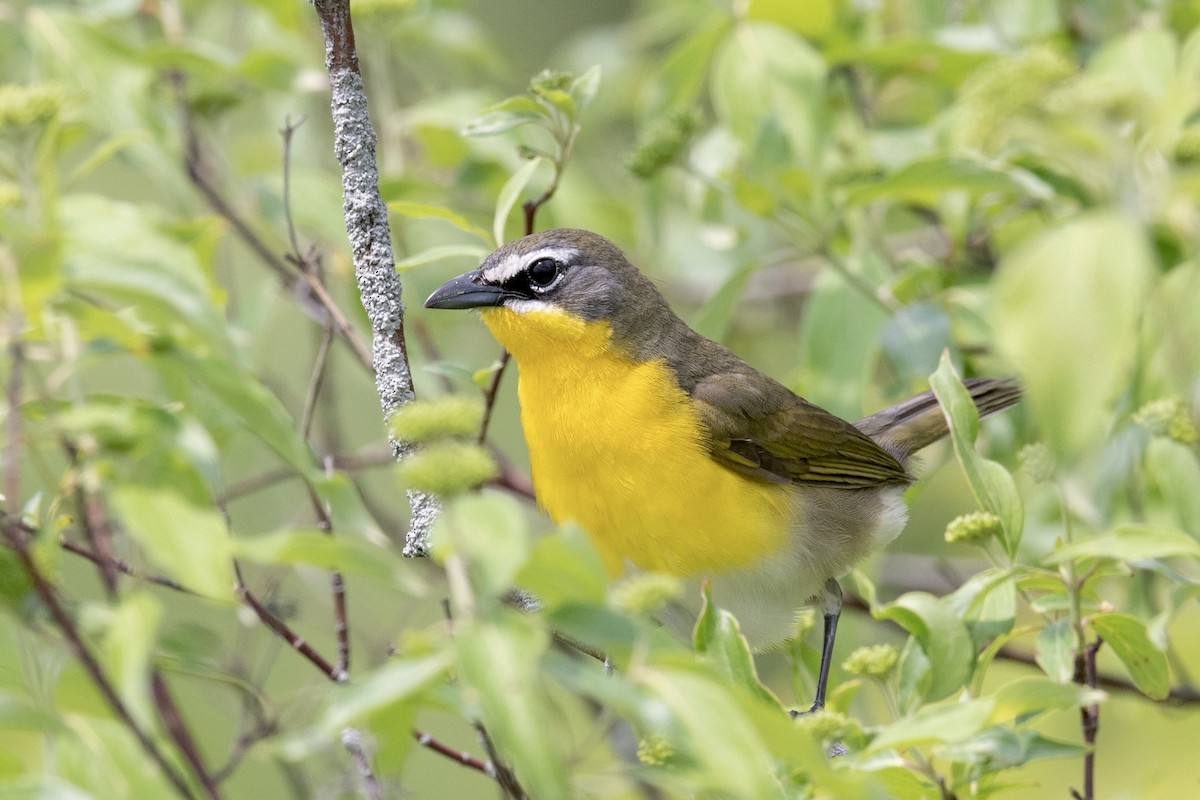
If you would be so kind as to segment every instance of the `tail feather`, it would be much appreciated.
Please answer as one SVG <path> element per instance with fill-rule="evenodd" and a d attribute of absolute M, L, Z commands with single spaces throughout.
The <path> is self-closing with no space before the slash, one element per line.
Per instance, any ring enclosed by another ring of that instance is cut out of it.
<path fill-rule="evenodd" d="M 855 427 L 895 453 L 903 460 L 908 455 L 929 445 L 948 434 L 949 428 L 933 391 L 927 391 L 855 423 Z M 1022 393 L 1016 379 L 974 378 L 963 382 L 982 417 L 1006 409 L 1019 401 Z"/>

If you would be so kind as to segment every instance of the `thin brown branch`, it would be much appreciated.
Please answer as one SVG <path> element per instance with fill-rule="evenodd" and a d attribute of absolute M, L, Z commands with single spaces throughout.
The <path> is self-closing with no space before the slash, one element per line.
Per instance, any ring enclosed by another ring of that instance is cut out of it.
<path fill-rule="evenodd" d="M 108 557 L 107 563 L 112 568 L 122 573 L 138 579 L 180 592 L 188 594 L 196 594 L 194 591 L 172 579 L 164 576 L 146 573 L 138 570 L 122 559 L 115 557 Z M 63 538 L 60 542 L 61 549 L 82 557 L 102 568 L 107 562 L 103 556 L 81 545 Z"/>
<path fill-rule="evenodd" d="M 181 72 L 171 72 L 169 77 L 175 86 L 181 113 L 184 138 L 184 163 L 187 176 L 213 211 L 227 222 L 242 241 L 264 265 L 274 272 L 284 287 L 293 292 L 301 281 L 307 283 L 309 294 L 319 308 L 319 312 L 314 312 L 301 302 L 301 307 L 321 322 L 331 321 L 334 327 L 362 364 L 369 370 L 372 365 L 371 355 L 366 345 L 332 298 L 309 272 L 300 270 L 289 264 L 289 260 L 277 254 L 219 192 L 205 162 L 196 123 L 186 96 L 186 78 Z"/>
<path fill-rule="evenodd" d="M 5 519 L 0 526 L 11 549 L 15 552 L 22 567 L 58 630 L 63 636 L 69 648 L 109 707 L 121 722 L 133 735 L 143 750 L 158 767 L 179 796 L 190 799 L 196 797 L 184 778 L 166 758 L 153 739 L 134 719 L 96 658 L 87 646 L 74 621 L 61 602 L 52 584 L 41 571 L 30 552 L 26 535 L 12 521 Z"/>
<path fill-rule="evenodd" d="M 221 794 L 217 784 L 204 765 L 200 752 L 170 693 L 165 680 L 159 670 L 155 669 L 151 671 L 151 689 L 154 702 L 164 727 L 177 747 L 206 796 L 214 800 L 220 800 Z"/>
<path fill-rule="evenodd" d="M 92 563 L 97 564 L 107 595 L 111 598 L 115 597 L 118 583 L 118 572 L 110 528 L 100 497 L 85 485 L 86 477 L 83 470 L 80 452 L 74 443 L 63 437 L 60 443 L 72 467 L 74 478 L 73 496 L 84 535 L 90 548 L 99 558 Z"/>
<path fill-rule="evenodd" d="M 232 483 L 219 497 L 219 502 L 223 504 L 270 487 L 287 480 L 301 477 L 292 467 L 282 467 Z M 395 458 L 390 448 L 380 446 L 365 448 L 361 452 L 331 456 L 329 460 L 334 470 L 351 472 L 359 470 L 387 466 L 395 463 Z"/>
<path fill-rule="evenodd" d="M 494 777 L 504 793 L 505 797 L 515 800 L 528 800 L 528 796 L 523 789 L 514 773 L 499 757 L 491 738 L 482 724 L 477 721 L 474 726 L 481 743 L 487 754 Z"/>
<path fill-rule="evenodd" d="M 1081 724 L 1085 746 L 1089 747 L 1083 761 L 1083 790 L 1081 794 L 1072 789 L 1072 794 L 1082 800 L 1095 800 L 1095 748 L 1099 725 L 1099 706 L 1096 702 L 1080 708 Z M 1097 654 L 1103 643 L 1103 639 L 1098 637 L 1093 641 L 1086 644 L 1081 652 L 1076 653 L 1075 660 L 1074 683 L 1096 690 L 1098 684 L 1096 662 Z"/>
<path fill-rule="evenodd" d="M 498 366 L 494 371 L 490 382 L 484 394 L 484 413 L 477 439 L 477 443 L 482 444 L 486 441 L 489 427 L 497 397 L 500 384 L 511 356 L 507 350 L 502 350 L 498 360 Z"/>
<path fill-rule="evenodd" d="M 333 336 L 333 326 L 327 325 L 324 330 L 315 359 L 311 377 L 309 383 L 300 423 L 300 433 L 303 438 L 308 438 L 316 406 L 327 371 L 327 359 Z"/>
<path fill-rule="evenodd" d="M 339 683 L 345 682 L 349 677 L 345 670 L 341 670 L 318 652 L 284 622 L 263 605 L 245 585 L 239 566 L 235 563 L 237 579 L 236 591 L 240 599 L 252 609 L 263 624 L 280 637 L 294 650 L 311 663 L 330 680 Z"/>
<path fill-rule="evenodd" d="M 251 730 L 242 733 L 235 739 L 225 763 L 212 773 L 212 779 L 218 784 L 222 783 L 232 775 L 254 744 L 274 734 L 277 730 L 277 726 L 269 720 L 260 719 Z"/>
<path fill-rule="evenodd" d="M 280 131 L 283 142 L 282 168 L 283 186 L 282 190 L 283 194 L 282 200 L 286 227 L 288 234 L 288 239 L 294 254 L 298 256 L 301 253 L 291 210 L 290 197 L 290 170 L 292 140 L 297 129 L 306 121 L 306 115 L 302 115 L 293 123 L 289 117 L 285 117 L 285 125 Z"/>
<path fill-rule="evenodd" d="M 414 728 L 412 732 L 413 737 L 420 745 L 456 762 L 494 778 L 495 774 L 492 765 L 465 752 L 449 746 L 443 743 L 424 731 Z"/>
<path fill-rule="evenodd" d="M 342 743 L 358 769 L 368 800 L 383 800 L 384 796 L 383 790 L 371 767 L 370 762 L 364 750 L 361 733 L 357 729 L 347 728 L 342 731 L 341 737 Z"/>

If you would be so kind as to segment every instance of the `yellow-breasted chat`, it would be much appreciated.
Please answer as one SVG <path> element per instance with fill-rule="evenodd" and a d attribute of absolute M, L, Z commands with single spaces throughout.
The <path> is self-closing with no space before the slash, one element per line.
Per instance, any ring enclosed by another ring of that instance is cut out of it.
<path fill-rule="evenodd" d="M 752 645 L 782 641 L 790 632 L 797 608 L 817 601 L 824 607 L 824 634 L 814 709 L 824 707 L 828 673 L 841 605 L 839 578 L 868 553 L 897 536 L 907 521 L 904 489 L 913 479 L 904 467 L 909 455 L 948 433 L 937 399 L 929 391 L 853 424 L 815 406 L 683 323 L 651 282 L 608 239 L 584 230 L 558 229 L 523 237 L 496 250 L 479 268 L 443 284 L 424 303 L 428 308 L 479 309 L 484 323 L 518 363 L 518 397 L 537 501 L 555 521 L 574 521 L 588 532 L 613 575 L 630 568 L 710 580 L 714 601 L 735 614 Z M 1012 380 L 976 379 L 965 383 L 982 415 L 1016 403 L 1021 393 Z M 696 607 L 681 603 L 666 610 L 664 623 L 686 630 L 694 620 Z"/>

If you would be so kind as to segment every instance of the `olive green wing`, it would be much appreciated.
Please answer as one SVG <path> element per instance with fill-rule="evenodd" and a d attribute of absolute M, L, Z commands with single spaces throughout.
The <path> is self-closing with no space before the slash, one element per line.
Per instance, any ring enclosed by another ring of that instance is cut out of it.
<path fill-rule="evenodd" d="M 705 424 L 709 450 L 717 461 L 738 472 L 769 482 L 814 484 L 837 488 L 861 488 L 912 481 L 898 459 L 848 422 L 800 398 L 780 384 L 758 373 L 725 372 L 701 378 L 690 392 L 694 406 Z"/>

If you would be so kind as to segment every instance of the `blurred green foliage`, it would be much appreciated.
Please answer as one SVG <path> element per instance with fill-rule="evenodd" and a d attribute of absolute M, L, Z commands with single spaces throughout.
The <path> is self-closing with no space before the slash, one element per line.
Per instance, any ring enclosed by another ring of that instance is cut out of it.
<path fill-rule="evenodd" d="M 319 29 L 310 5 L 292 0 L 0 3 L 0 259 L 5 325 L 6 443 L 5 525 L 23 520 L 33 561 L 52 584 L 136 723 L 182 765 L 150 677 L 161 674 L 224 797 L 366 796 L 340 734 L 354 725 L 388 796 L 455 797 L 495 794 L 492 779 L 416 743 L 414 729 L 487 761 L 476 723 L 531 797 L 689 797 L 1062 797 L 1083 782 L 1079 709 L 1098 703 L 1097 784 L 1103 796 L 1174 797 L 1197 780 L 1198 701 L 1188 681 L 1200 664 L 1200 474 L 1196 431 L 1200 394 L 1200 4 L 1194 1 L 658 0 L 596 4 L 477 0 L 356 0 L 352 6 L 398 261 L 410 302 L 409 348 L 421 397 L 455 396 L 397 417 L 391 430 L 436 445 L 395 475 L 370 375 L 338 337 L 326 347 L 325 314 L 282 257 L 314 263 L 335 302 L 365 331 L 346 248 Z M 424 315 L 415 302 L 514 232 L 513 211 L 553 187 L 536 225 L 588 227 L 613 239 L 659 281 L 683 317 L 822 406 L 853 419 L 933 384 L 953 420 L 952 442 L 929 452 L 907 535 L 850 579 L 871 614 L 845 621 L 845 661 L 827 712 L 793 721 L 784 710 L 805 702 L 817 658 L 806 616 L 788 647 L 752 658 L 728 613 L 706 604 L 692 643 L 673 640 L 650 616 L 682 587 L 658 575 L 609 580 L 582 531 L 551 533 L 510 477 L 524 468 L 511 375 L 501 386 L 489 452 L 472 444 L 480 391 L 495 376 L 497 347 L 467 315 Z M 0 797 L 172 797 L 172 789 L 78 663 L 14 551 L 0 549 Z M 337 684 L 265 626 L 233 592 L 233 558 L 264 607 L 332 661 L 336 647 L 328 572 L 338 570 L 347 583 L 351 680 Z M 402 560 L 407 485 L 454 493 L 438 523 L 432 560 Z M 981 427 L 956 378 L 961 375 L 1020 375 L 1028 401 Z M 135 573 L 170 578 L 200 596 L 127 575 L 111 596 L 90 562 L 60 548 L 60 539 L 86 548 L 99 525 Z M 1077 682 L 1077 656 L 1098 639 L 1102 691 Z M 536 614 L 513 606 L 514 586 L 538 597 Z M 501 487 L 457 494 L 501 470 Z M 612 671 L 563 641 L 609 656 Z M 286 148 L 279 129 L 306 115 Z"/>

